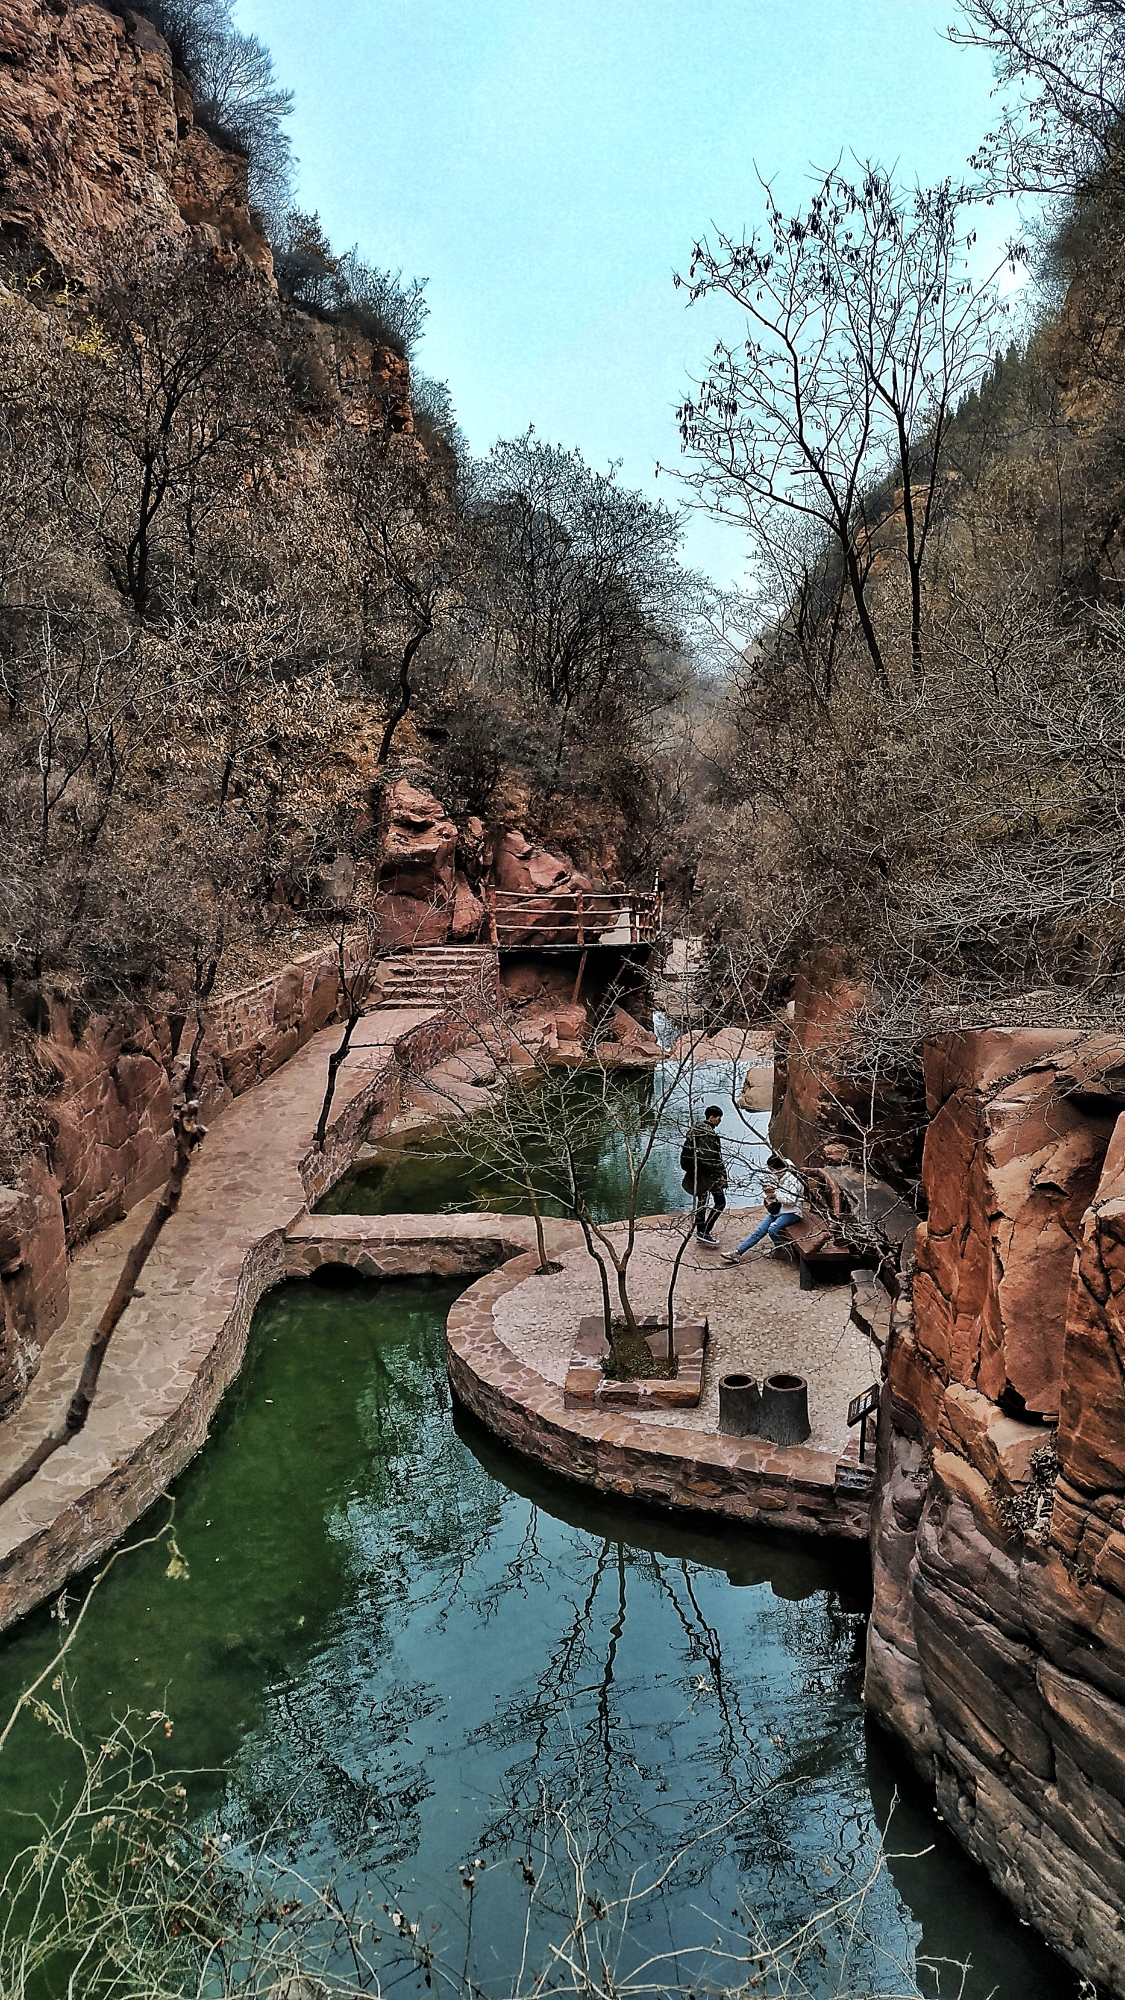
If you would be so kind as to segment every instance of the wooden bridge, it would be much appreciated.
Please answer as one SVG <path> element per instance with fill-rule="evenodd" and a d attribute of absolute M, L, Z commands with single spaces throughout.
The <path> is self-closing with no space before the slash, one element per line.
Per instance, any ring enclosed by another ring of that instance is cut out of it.
<path fill-rule="evenodd" d="M 489 943 L 499 950 L 525 950 L 584 951 L 600 945 L 625 946 L 654 943 L 662 933 L 663 895 L 658 891 L 642 892 L 627 889 L 549 892 L 536 895 L 483 887 Z"/>

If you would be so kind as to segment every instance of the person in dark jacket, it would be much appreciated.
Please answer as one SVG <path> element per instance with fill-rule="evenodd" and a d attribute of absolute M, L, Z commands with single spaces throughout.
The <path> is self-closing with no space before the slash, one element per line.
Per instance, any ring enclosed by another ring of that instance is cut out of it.
<path fill-rule="evenodd" d="M 720 1106 L 707 1106 L 704 1119 L 693 1124 L 687 1133 L 681 1153 L 681 1165 L 684 1171 L 683 1188 L 693 1197 L 696 1213 L 696 1241 L 705 1247 L 719 1249 L 719 1245 L 712 1233 L 713 1224 L 725 1208 L 726 1169 L 717 1128 L 723 1116 Z"/>

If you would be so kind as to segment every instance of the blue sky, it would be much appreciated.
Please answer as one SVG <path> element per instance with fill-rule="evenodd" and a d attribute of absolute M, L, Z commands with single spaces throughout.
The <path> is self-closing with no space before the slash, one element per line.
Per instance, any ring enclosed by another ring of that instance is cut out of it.
<path fill-rule="evenodd" d="M 673 482 L 653 486 L 654 463 L 678 458 L 674 410 L 719 332 L 736 337 L 736 320 L 713 305 L 686 310 L 670 276 L 689 261 L 693 237 L 715 225 L 737 233 L 759 216 L 754 165 L 775 182 L 785 206 L 803 199 L 811 161 L 823 166 L 852 151 L 898 167 L 903 180 L 929 182 L 960 171 L 993 114 L 988 59 L 944 40 L 956 0 L 239 0 L 236 19 L 269 43 L 280 79 L 297 93 L 292 129 L 302 207 L 317 209 L 337 248 L 356 243 L 371 262 L 427 277 L 431 315 L 417 359 L 428 373 L 448 380 L 461 424 L 475 452 L 534 423 L 538 435 L 577 447 L 597 466 L 621 458 L 623 481 L 675 501 Z M 688 529 L 687 558 L 726 584 L 740 581 L 745 561 L 737 532 L 697 518 Z M 1008 219 L 985 216 L 981 237 L 999 245 Z"/>

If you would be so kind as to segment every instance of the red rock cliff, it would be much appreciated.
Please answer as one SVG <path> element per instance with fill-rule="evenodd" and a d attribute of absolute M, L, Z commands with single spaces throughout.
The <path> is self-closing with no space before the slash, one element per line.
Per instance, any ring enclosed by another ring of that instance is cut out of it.
<path fill-rule="evenodd" d="M 1114 1995 L 1125 1994 L 1125 1439 L 1125 1043 L 1048 1030 L 983 1032 L 934 1044 L 926 1058 L 931 1114 L 922 1166 L 930 1219 L 919 1232 L 912 1318 L 900 1311 L 892 1332 L 880 1424 L 879 1476 L 872 1532 L 875 1590 L 864 1695 L 872 1714 L 899 1737 L 936 1788 L 943 1816 L 1009 1899 L 1065 1957 Z"/>
<path fill-rule="evenodd" d="M 247 163 L 196 126 L 188 82 L 173 67 L 168 47 L 147 18 L 128 9 L 115 12 L 98 0 L 0 0 L 0 236 L 22 247 L 31 269 L 44 262 L 52 281 L 58 275 L 85 285 L 94 281 L 106 243 L 122 236 L 157 255 L 178 243 L 197 242 L 223 258 L 243 257 L 258 271 L 270 293 L 275 292 L 271 249 L 247 197 Z M 358 333 L 289 307 L 281 316 L 280 331 L 296 418 L 303 413 L 317 423 L 342 411 L 358 426 L 375 419 L 399 436 L 414 433 L 407 360 Z"/>
<path fill-rule="evenodd" d="M 190 90 L 174 70 L 167 46 L 147 18 L 124 9 L 120 16 L 94 0 L 0 0 L 0 219 L 6 232 L 24 237 L 34 256 L 44 252 L 64 274 L 86 280 L 92 273 L 100 240 L 126 229 L 154 246 L 191 236 L 229 255 L 238 252 L 272 278 L 272 254 L 246 196 L 246 160 L 225 150 L 194 124 Z"/>

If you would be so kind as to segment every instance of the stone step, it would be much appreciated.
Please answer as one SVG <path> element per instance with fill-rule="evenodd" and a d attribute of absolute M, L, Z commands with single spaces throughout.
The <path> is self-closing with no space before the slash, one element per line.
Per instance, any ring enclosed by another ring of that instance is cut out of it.
<path fill-rule="evenodd" d="M 385 960 L 379 969 L 379 982 L 386 1000 L 394 1004 L 415 1004 L 448 1005 L 486 989 L 498 991 L 498 961 L 493 948 L 478 946 L 431 946 Z"/>
<path fill-rule="evenodd" d="M 479 977 L 471 973 L 458 974 L 450 972 L 432 974 L 418 973 L 413 975 L 383 976 L 379 982 L 385 989 L 402 990 L 439 987 L 443 990 L 462 990 L 467 987 L 480 985 Z"/>
<path fill-rule="evenodd" d="M 478 976 L 481 971 L 488 969 L 487 961 L 473 959 L 468 962 L 452 960 L 430 962 L 392 962 L 383 966 L 383 975 L 408 976 L 415 974 L 429 975 L 436 972 L 455 973 L 464 976 Z"/>

